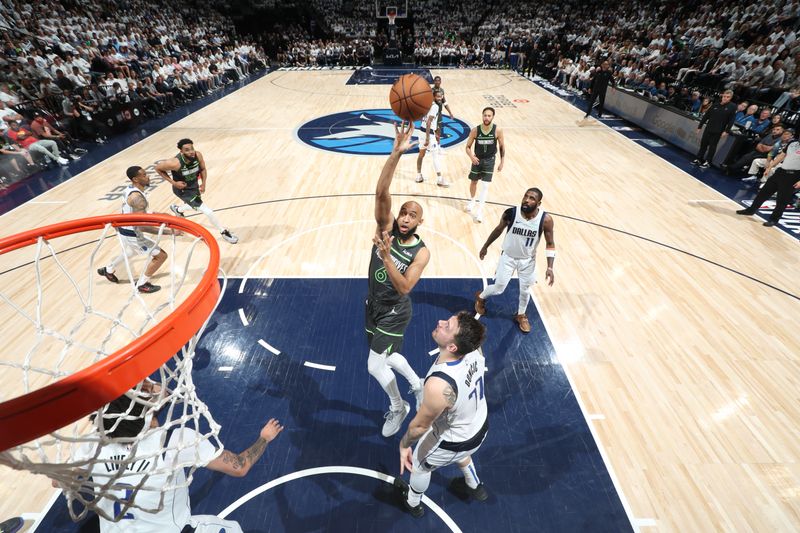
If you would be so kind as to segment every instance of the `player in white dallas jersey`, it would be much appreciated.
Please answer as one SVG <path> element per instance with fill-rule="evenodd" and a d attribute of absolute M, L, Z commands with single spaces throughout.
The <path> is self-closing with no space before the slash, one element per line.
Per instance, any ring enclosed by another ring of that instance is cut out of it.
<path fill-rule="evenodd" d="M 507 230 L 500 259 L 495 276 L 495 283 L 484 290 L 476 292 L 475 307 L 476 312 L 482 315 L 486 314 L 485 299 L 503 293 L 515 270 L 518 272 L 520 290 L 518 310 L 514 318 L 522 332 L 526 333 L 530 332 L 530 325 L 526 314 L 526 309 L 530 298 L 529 289 L 534 282 L 535 272 L 535 251 L 543 233 L 546 241 L 547 270 L 546 277 L 550 286 L 554 283 L 554 268 L 555 251 L 553 218 L 542 210 L 540 206 L 543 196 L 542 192 L 537 188 L 530 188 L 526 192 L 519 208 L 509 208 L 503 214 L 499 223 L 489 236 L 479 255 L 482 261 L 486 255 L 489 246 L 499 237 L 503 230 Z"/>
<path fill-rule="evenodd" d="M 258 440 L 240 455 L 224 449 L 219 456 L 215 447 L 191 428 L 184 427 L 175 429 L 170 436 L 166 430 L 153 431 L 137 442 L 136 437 L 145 433 L 145 424 L 158 428 L 157 418 L 146 411 L 141 403 L 134 402 L 124 395 L 109 404 L 104 414 L 103 423 L 109 437 L 120 440 L 106 445 L 97 452 L 95 443 L 88 443 L 79 455 L 83 458 L 94 458 L 91 475 L 95 483 L 108 482 L 121 466 L 130 471 L 114 481 L 113 485 L 130 485 L 131 489 L 114 494 L 123 501 L 132 495 L 135 505 L 147 509 L 158 509 L 163 491 L 163 508 L 154 514 L 104 498 L 98 503 L 98 507 L 109 516 L 119 517 L 117 521 L 111 521 L 100 516 L 100 533 L 181 533 L 188 525 L 194 533 L 242 533 L 238 522 L 221 519 L 212 515 L 191 515 L 188 487 L 183 468 L 177 468 L 171 481 L 167 473 L 180 464 L 201 466 L 236 477 L 243 477 L 264 452 L 269 442 L 275 438 L 284 428 L 273 418 L 262 428 Z M 124 460 L 131 452 L 142 458 L 131 464 Z M 176 488 L 164 489 L 168 482 Z M 151 471 L 155 474 L 141 482 Z M 123 420 L 119 420 L 121 413 L 127 413 Z M 154 473 L 159 469 L 166 473 Z M 133 492 L 141 483 L 141 488 Z"/>
<path fill-rule="evenodd" d="M 441 187 L 449 187 L 449 183 L 442 177 L 440 137 L 441 133 L 439 126 L 443 102 L 443 92 L 434 89 L 434 101 L 426 116 L 421 120 L 421 127 L 425 132 L 424 142 L 421 142 L 419 146 L 419 154 L 417 160 L 417 167 L 418 175 L 416 179 L 416 183 L 422 183 L 424 179 L 422 172 L 422 164 L 426 153 L 430 151 L 437 178 L 437 185 Z"/>
<path fill-rule="evenodd" d="M 113 283 L 120 283 L 115 273 L 117 266 L 133 255 L 142 255 L 148 257 L 148 263 L 144 272 L 137 283 L 138 291 L 144 293 L 152 293 L 160 290 L 160 286 L 150 283 L 150 279 L 164 263 L 168 256 L 153 240 L 143 235 L 143 233 L 159 234 L 159 227 L 129 226 L 117 228 L 123 244 L 123 252 L 104 267 L 100 268 L 97 272 Z M 139 166 L 132 166 L 127 169 L 126 174 L 132 183 L 124 190 L 123 197 L 122 214 L 147 213 L 149 203 L 145 195 L 145 190 L 150 184 L 150 179 L 145 170 Z M 165 228 L 162 234 L 167 235 L 171 234 L 180 235 L 181 231 Z"/>
<path fill-rule="evenodd" d="M 400 443 L 400 475 L 407 469 L 412 473 L 408 484 L 398 475 L 394 484 L 400 493 L 404 507 L 415 517 L 421 517 L 424 511 L 420 501 L 429 484 L 432 470 L 457 463 L 465 477 L 455 479 L 451 487 L 480 501 L 487 500 L 488 494 L 478 477 L 472 457 L 481 445 L 488 431 L 488 414 L 484 383 L 485 365 L 483 355 L 478 351 L 485 337 L 485 327 L 469 312 L 463 311 L 445 320 L 440 320 L 431 335 L 439 348 L 438 357 L 426 376 L 422 404 Z M 418 442 L 412 453 L 411 446 Z"/>

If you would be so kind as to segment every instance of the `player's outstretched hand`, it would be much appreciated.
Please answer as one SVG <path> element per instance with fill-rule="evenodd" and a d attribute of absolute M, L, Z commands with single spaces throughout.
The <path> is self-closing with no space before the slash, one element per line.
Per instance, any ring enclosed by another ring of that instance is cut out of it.
<path fill-rule="evenodd" d="M 552 286 L 554 283 L 554 273 L 552 268 L 548 268 L 546 272 L 546 279 L 548 283 L 548 286 Z"/>
<path fill-rule="evenodd" d="M 391 247 L 394 237 L 389 234 L 391 233 L 384 231 L 379 239 L 377 235 L 373 237 L 373 241 L 379 253 L 380 257 L 384 260 L 390 259 Z"/>
<path fill-rule="evenodd" d="M 278 421 L 274 419 L 270 419 L 266 425 L 262 429 L 260 433 L 260 437 L 264 439 L 265 441 L 270 442 L 276 438 L 280 432 L 282 432 L 284 428 Z"/>
<path fill-rule="evenodd" d="M 411 141 L 411 137 L 414 131 L 414 122 L 407 122 L 403 121 L 399 126 L 395 122 L 394 126 L 396 135 L 393 148 L 393 152 L 404 153 L 418 144 L 418 141 Z"/>
<path fill-rule="evenodd" d="M 479 253 L 479 257 L 482 261 L 484 259 L 487 254 L 488 250 L 485 246 L 483 247 L 482 247 Z"/>

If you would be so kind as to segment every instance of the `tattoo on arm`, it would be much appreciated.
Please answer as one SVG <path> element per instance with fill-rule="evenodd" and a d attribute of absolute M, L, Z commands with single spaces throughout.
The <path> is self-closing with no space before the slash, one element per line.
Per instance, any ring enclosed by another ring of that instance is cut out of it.
<path fill-rule="evenodd" d="M 260 458 L 263 454 L 267 446 L 267 442 L 264 438 L 259 438 L 253 445 L 240 455 L 243 455 L 250 464 L 251 465 L 255 464 Z"/>
<path fill-rule="evenodd" d="M 146 211 L 147 203 L 143 195 L 141 194 L 131 194 L 128 200 L 128 204 L 132 207 L 133 211 L 138 213 Z"/>
<path fill-rule="evenodd" d="M 444 389 L 442 393 L 447 403 L 448 408 L 452 408 L 455 404 L 457 399 L 457 394 L 449 384 Z"/>
<path fill-rule="evenodd" d="M 232 466 L 234 470 L 241 469 L 245 467 L 245 459 L 238 455 L 228 450 L 224 450 L 221 457 L 223 462 Z"/>
<path fill-rule="evenodd" d="M 232 465 L 233 470 L 238 470 L 248 468 L 255 464 L 263 454 L 267 446 L 267 441 L 260 437 L 256 442 L 243 452 L 236 454 L 227 450 L 223 451 L 222 458 L 223 462 Z"/>

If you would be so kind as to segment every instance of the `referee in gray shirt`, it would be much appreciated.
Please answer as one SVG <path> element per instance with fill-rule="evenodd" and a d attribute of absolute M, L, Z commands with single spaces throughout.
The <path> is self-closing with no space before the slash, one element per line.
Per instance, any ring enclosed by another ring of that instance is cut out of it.
<path fill-rule="evenodd" d="M 776 169 L 758 193 L 749 208 L 738 210 L 736 214 L 747 215 L 753 215 L 761 205 L 774 194 L 777 193 L 776 205 L 767 221 L 762 224 L 766 226 L 773 226 L 777 224 L 796 190 L 800 188 L 800 141 L 795 140 L 782 147 L 781 152 L 774 158 Z"/>

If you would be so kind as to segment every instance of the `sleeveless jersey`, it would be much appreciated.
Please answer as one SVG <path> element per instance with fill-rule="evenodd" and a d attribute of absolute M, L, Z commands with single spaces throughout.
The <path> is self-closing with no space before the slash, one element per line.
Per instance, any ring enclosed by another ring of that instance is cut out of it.
<path fill-rule="evenodd" d="M 131 194 L 141 194 L 145 201 L 145 213 L 149 207 L 149 203 L 146 196 L 143 191 L 132 185 L 129 185 L 123 192 L 123 197 L 122 214 L 131 214 L 134 212 L 132 207 L 129 205 L 128 200 Z M 141 234 L 137 226 L 123 226 L 119 228 L 122 235 L 135 237 Z"/>
<path fill-rule="evenodd" d="M 392 284 L 376 246 L 373 244 L 369 269 L 369 300 L 391 305 L 393 305 L 409 298 L 407 295 L 403 296 L 398 293 Z M 399 228 L 395 219 L 391 233 L 394 238 L 391 247 L 391 258 L 402 275 L 411 264 L 420 250 L 425 247 L 424 242 L 417 236 L 415 241 L 407 245 L 400 244 L 400 233 Z"/>
<path fill-rule="evenodd" d="M 191 464 L 205 465 L 216 456 L 216 448 L 206 441 L 194 444 L 197 437 L 193 429 L 183 428 L 175 431 L 169 439 L 170 449 L 163 453 L 163 442 L 167 431 L 154 431 L 138 442 L 136 455 L 143 458 L 126 465 L 127 472 L 114 483 L 130 485 L 132 490 L 120 490 L 113 493 L 118 498 L 132 497 L 137 505 L 147 509 L 158 508 L 162 493 L 161 489 L 167 485 L 185 485 L 186 479 L 183 468 L 178 468 L 171 480 L 166 472 L 150 476 L 134 496 L 132 489 L 138 485 L 147 472 L 166 465 Z M 191 513 L 188 486 L 163 491 L 163 509 L 156 513 L 149 513 L 137 508 L 129 508 L 117 523 L 100 518 L 100 533 L 149 533 L 155 531 L 167 533 L 180 533 L 190 519 Z M 113 443 L 103 447 L 94 461 L 91 474 L 94 482 L 104 484 L 119 470 L 120 464 L 130 453 L 130 445 Z M 100 500 L 99 507 L 110 516 L 116 516 L 122 511 L 123 505 L 104 498 Z M 85 459 L 94 457 L 95 450 L 92 444 L 81 453 Z M 145 486 L 156 490 L 144 490 Z"/>
<path fill-rule="evenodd" d="M 477 130 L 475 154 L 479 159 L 487 159 L 495 156 L 497 149 L 496 124 L 492 124 L 490 131 L 485 135 L 482 130 L 482 125 L 477 125 Z"/>
<path fill-rule="evenodd" d="M 476 447 L 482 440 L 488 427 L 488 413 L 484 382 L 485 360 L 480 351 L 475 350 L 458 361 L 447 362 L 432 365 L 426 376 L 425 381 L 433 376 L 446 380 L 457 394 L 455 405 L 451 408 L 447 409 L 433 422 L 431 430 L 435 436 L 449 444 L 466 443 L 475 438 L 474 446 L 469 445 L 464 451 Z M 444 449 L 452 449 L 443 444 Z"/>
<path fill-rule="evenodd" d="M 441 106 L 434 101 L 429 111 L 422 120 L 421 125 L 421 132 L 425 132 L 428 118 L 432 118 L 430 128 L 432 133 L 435 133 L 438 128 L 440 122 L 441 116 Z"/>
<path fill-rule="evenodd" d="M 180 163 L 180 169 L 172 171 L 173 181 L 184 181 L 190 186 L 196 185 L 197 177 L 200 170 L 200 164 L 199 159 L 190 160 L 184 157 L 180 152 L 176 157 Z"/>
<path fill-rule="evenodd" d="M 507 230 L 503 244 L 503 253 L 515 259 L 535 258 L 535 251 L 541 237 L 543 222 L 545 213 L 540 207 L 538 214 L 530 220 L 525 219 L 522 215 L 521 210 L 517 207 L 507 209 L 504 213 L 504 218 L 507 224 Z"/>

